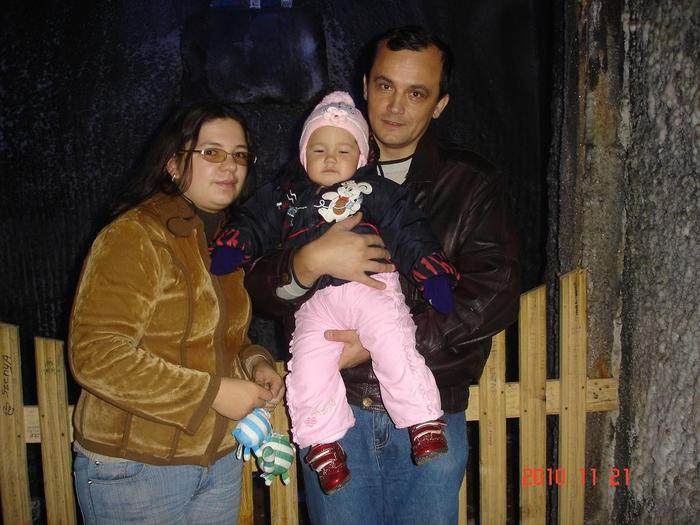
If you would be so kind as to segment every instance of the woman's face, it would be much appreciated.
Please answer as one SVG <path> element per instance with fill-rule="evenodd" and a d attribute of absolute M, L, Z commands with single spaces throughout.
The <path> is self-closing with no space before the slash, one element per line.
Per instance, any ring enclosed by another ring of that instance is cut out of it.
<path fill-rule="evenodd" d="M 235 163 L 233 155 L 227 155 L 225 161 L 218 163 L 206 160 L 198 153 L 193 153 L 191 165 L 192 170 L 189 187 L 184 191 L 184 195 L 194 203 L 201 210 L 213 213 L 225 209 L 237 198 L 243 187 L 247 173 L 247 166 Z M 205 148 L 218 148 L 229 153 L 247 152 L 248 148 L 245 133 L 240 123 L 231 119 L 215 119 L 202 124 L 197 142 L 187 148 L 199 151 Z M 168 164 L 168 169 L 172 176 L 175 167 L 176 178 L 180 178 L 183 166 L 172 159 Z"/>

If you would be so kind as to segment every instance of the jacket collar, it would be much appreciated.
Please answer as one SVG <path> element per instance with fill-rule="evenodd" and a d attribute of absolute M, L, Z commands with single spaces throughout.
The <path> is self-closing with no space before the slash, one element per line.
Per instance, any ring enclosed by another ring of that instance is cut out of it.
<path fill-rule="evenodd" d="M 432 123 L 431 123 L 418 144 L 406 178 L 406 184 L 424 183 L 434 181 L 434 177 L 438 172 L 439 158 L 437 134 Z"/>
<path fill-rule="evenodd" d="M 164 227 L 177 237 L 188 237 L 195 229 L 203 227 L 201 220 L 197 215 L 194 205 L 181 195 L 169 195 L 161 193 L 155 196 L 146 203 L 146 205 L 153 208 L 159 217 Z"/>

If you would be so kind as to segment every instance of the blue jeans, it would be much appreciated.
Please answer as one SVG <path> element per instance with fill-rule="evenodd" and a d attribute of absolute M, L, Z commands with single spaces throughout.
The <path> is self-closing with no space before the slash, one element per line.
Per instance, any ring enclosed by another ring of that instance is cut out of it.
<path fill-rule="evenodd" d="M 240 501 L 242 462 L 236 459 L 234 453 L 226 455 L 209 468 L 193 465 L 158 466 L 132 461 L 108 462 L 96 462 L 77 452 L 74 462 L 74 475 L 77 496 L 85 525 L 153 524 L 208 524 L 233 524 L 237 523 Z"/>
<path fill-rule="evenodd" d="M 348 457 L 347 462 L 352 477 L 348 484 L 329 497 L 322 492 L 317 475 L 303 460 L 309 448 L 300 451 L 309 516 L 314 525 L 391 525 L 395 524 L 410 525 L 450 525 L 458 523 L 458 494 L 466 468 L 468 448 L 464 413 L 445 414 L 447 425 L 446 431 L 449 453 L 418 467 L 412 461 L 408 429 L 397 429 L 386 413 L 362 410 L 352 405 L 356 423 L 340 441 Z"/>

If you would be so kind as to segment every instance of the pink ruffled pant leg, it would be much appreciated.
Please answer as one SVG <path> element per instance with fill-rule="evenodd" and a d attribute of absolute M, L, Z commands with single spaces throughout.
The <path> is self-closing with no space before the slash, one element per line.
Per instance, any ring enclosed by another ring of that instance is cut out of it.
<path fill-rule="evenodd" d="M 388 284 L 386 290 L 378 290 L 353 282 L 337 287 L 328 287 L 318 292 L 297 311 L 296 326 L 291 347 L 292 358 L 289 363 L 290 373 L 287 377 L 288 402 L 294 440 L 302 447 L 313 444 L 331 442 L 341 438 L 355 422 L 345 396 L 345 389 L 337 366 L 343 344 L 325 341 L 323 334 L 327 329 L 355 329 L 371 355 L 373 369 L 379 381 L 384 406 L 398 428 L 404 428 L 418 423 L 436 419 L 442 415 L 439 393 L 433 376 L 415 347 L 415 327 L 401 291 L 397 272 L 372 276 Z"/>

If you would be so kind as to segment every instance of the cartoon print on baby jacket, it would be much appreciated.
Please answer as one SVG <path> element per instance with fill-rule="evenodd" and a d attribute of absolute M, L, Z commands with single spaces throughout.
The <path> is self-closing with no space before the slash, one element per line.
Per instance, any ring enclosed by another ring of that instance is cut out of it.
<path fill-rule="evenodd" d="M 334 224 L 362 211 L 364 220 L 353 231 L 360 233 L 374 233 L 381 236 L 398 270 L 420 288 L 423 280 L 436 275 L 448 275 L 455 279 L 459 278 L 454 268 L 447 260 L 423 213 L 410 199 L 407 189 L 392 181 L 376 175 L 376 165 L 369 165 L 359 169 L 351 179 L 328 187 L 322 187 L 310 181 L 299 165 L 299 173 L 261 187 L 241 208 L 241 213 L 228 224 L 212 246 L 234 246 L 244 252 L 243 262 L 260 256 L 267 250 L 275 246 L 298 247 L 318 238 Z M 319 288 L 347 282 L 326 276 L 319 283 Z"/>
<path fill-rule="evenodd" d="M 369 182 L 358 183 L 352 179 L 343 182 L 337 187 L 336 191 L 331 191 L 321 194 L 324 201 L 330 201 L 327 207 L 322 207 L 318 208 L 319 214 L 328 222 L 339 222 L 355 214 L 360 209 L 363 199 L 363 194 L 370 194 L 372 191 L 372 187 Z"/>

